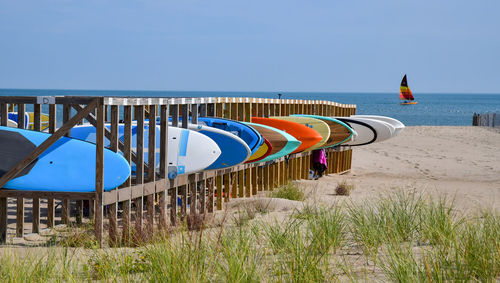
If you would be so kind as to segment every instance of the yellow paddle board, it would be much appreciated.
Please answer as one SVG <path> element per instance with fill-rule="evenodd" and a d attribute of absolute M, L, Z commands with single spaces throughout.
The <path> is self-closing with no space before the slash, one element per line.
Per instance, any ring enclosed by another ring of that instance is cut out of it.
<path fill-rule="evenodd" d="M 42 131 L 48 128 L 49 126 L 49 116 L 45 114 L 41 113 L 40 117 L 41 123 L 41 129 Z M 33 130 L 34 128 L 34 112 L 27 112 L 28 116 L 29 114 L 29 119 L 28 128 L 29 130 Z"/>

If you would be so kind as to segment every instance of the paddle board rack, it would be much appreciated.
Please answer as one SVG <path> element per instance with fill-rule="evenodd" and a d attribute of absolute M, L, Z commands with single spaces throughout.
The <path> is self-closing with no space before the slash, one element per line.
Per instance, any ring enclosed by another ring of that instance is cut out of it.
<path fill-rule="evenodd" d="M 250 197 L 261 191 L 268 191 L 285 184 L 291 180 L 308 179 L 311 152 L 298 153 L 269 162 L 244 164 L 220 170 L 205 171 L 188 175 L 179 175 L 173 179 L 167 178 L 179 170 L 169 167 L 167 160 L 168 121 L 171 116 L 173 126 L 188 128 L 188 117 L 192 117 L 192 123 L 197 123 L 200 116 L 217 117 L 249 122 L 254 117 L 287 116 L 293 114 L 305 114 L 327 116 L 348 116 L 356 114 L 356 106 L 320 100 L 306 100 L 220 97 L 188 98 L 103 97 L 81 96 L 24 96 L 20 97 L 4 96 L 0 98 L 0 126 L 8 126 L 8 112 L 17 112 L 18 121 L 17 127 L 24 128 L 27 111 L 33 111 L 33 121 L 29 121 L 35 131 L 42 131 L 42 113 L 48 113 L 49 123 L 47 131 L 52 135 L 0 178 L 0 188 L 12 179 L 60 138 L 69 135 L 72 127 L 85 121 L 96 127 L 96 137 L 95 192 L 86 193 L 16 190 L 0 189 L 0 240 L 5 244 L 9 233 L 21 238 L 27 233 L 36 233 L 59 224 L 81 223 L 93 219 L 96 239 L 102 246 L 106 229 L 110 245 L 138 241 L 152 235 L 155 226 L 162 230 L 171 225 L 176 225 L 190 214 L 212 213 L 223 208 L 225 202 L 229 202 L 231 198 Z M 121 152 L 127 161 L 137 164 L 135 177 L 130 178 L 118 188 L 107 192 L 103 191 L 103 161 L 105 138 L 110 141 L 110 150 Z M 351 169 L 352 151 L 348 146 L 327 150 L 328 173 L 345 173 Z M 148 151 L 148 162 L 144 162 L 144 123 L 149 123 L 149 148 L 155 148 L 156 135 L 161 133 L 159 170 L 155 168 L 155 151 Z M 131 148 L 132 123 L 137 126 L 137 145 L 135 153 Z M 123 140 L 118 135 L 118 123 L 124 123 L 125 131 Z M 8 229 L 9 222 L 15 221 L 15 234 Z M 8 210 L 16 210 L 15 219 L 8 218 Z M 24 223 L 27 213 L 31 214 L 31 226 Z M 157 116 L 160 121 L 160 133 L 155 128 Z M 181 206 L 177 204 L 177 197 L 181 197 Z M 88 205 L 88 215 L 84 215 L 84 209 Z M 104 123 L 110 123 L 110 130 Z"/>

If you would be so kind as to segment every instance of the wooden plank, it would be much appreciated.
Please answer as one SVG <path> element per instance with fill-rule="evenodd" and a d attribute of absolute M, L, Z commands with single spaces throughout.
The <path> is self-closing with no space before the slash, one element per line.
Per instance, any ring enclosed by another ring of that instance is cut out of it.
<path fill-rule="evenodd" d="M 189 201 L 190 209 L 190 213 L 195 215 L 198 204 L 197 203 L 197 188 L 196 175 L 194 174 L 190 174 L 188 178 L 189 180 L 189 195 L 190 203 Z"/>
<path fill-rule="evenodd" d="M 231 188 L 230 190 L 231 179 L 231 175 L 228 173 L 224 174 L 220 173 L 221 174 L 217 176 L 217 210 L 222 210 L 223 206 L 223 199 L 225 203 L 230 200 Z"/>
<path fill-rule="evenodd" d="M 139 185 L 144 183 L 144 118 L 144 108 L 143 104 L 138 106 L 134 107 L 134 114 L 137 120 L 136 145 L 137 145 L 136 150 L 137 159 L 136 166 L 136 184 Z M 142 240 L 143 234 L 143 194 L 142 194 L 134 199 L 134 203 L 136 208 L 135 215 L 135 231 L 134 235 L 135 237 L 134 241 L 139 242 Z"/>
<path fill-rule="evenodd" d="M 70 203 L 68 198 L 64 198 L 62 201 L 61 212 L 61 222 L 64 224 L 69 225 L 70 223 L 69 211 L 70 209 L 69 205 Z M 71 116 L 71 106 L 68 104 L 64 104 L 63 107 L 63 124 L 67 123 L 70 120 Z M 71 128 L 63 135 L 66 137 L 70 137 Z"/>
<path fill-rule="evenodd" d="M 109 212 L 108 216 L 109 224 L 108 228 L 109 238 L 109 242 L 110 246 L 115 246 L 119 243 L 118 233 L 117 208 L 117 204 L 116 200 L 109 205 Z M 110 149 L 115 152 L 118 152 L 118 141 L 119 133 L 118 129 L 119 115 L 119 107 L 115 105 L 112 105 L 110 111 L 110 118 L 109 116 L 111 122 L 110 127 L 111 136 L 110 141 Z M 118 188 L 110 192 L 115 195 L 117 200 Z"/>
<path fill-rule="evenodd" d="M 206 180 L 202 177 L 203 175 L 203 173 L 199 173 L 197 178 L 199 181 L 198 180 L 197 185 L 199 192 L 199 212 L 200 214 L 204 214 L 206 210 L 206 197 L 207 191 Z"/>
<path fill-rule="evenodd" d="M 17 201 L 16 204 L 17 208 L 16 219 L 16 237 L 23 237 L 24 233 L 24 198 L 20 197 L 17 197 Z M 18 128 L 23 129 L 25 128 L 25 104 L 20 103 L 22 104 L 18 104 L 18 119 L 17 124 L 18 122 Z M 4 179 L 5 175 L 0 179 L 0 188 L 3 187 L 8 180 L 4 183 L 2 183 L 2 179 Z M 12 178 L 16 176 L 17 174 L 16 172 L 16 175 L 12 176 Z M 27 163 L 26 166 L 28 165 Z M 24 169 L 25 165 L 23 168 Z M 19 170 L 20 171 L 23 169 Z"/>
<path fill-rule="evenodd" d="M 55 104 L 51 104 L 50 106 L 49 104 L 49 133 L 55 133 L 57 124 L 57 109 Z"/>
<path fill-rule="evenodd" d="M 154 228 L 154 223 L 155 209 L 154 205 L 155 201 L 155 188 L 154 184 L 155 180 L 156 164 L 156 135 L 159 134 L 156 130 L 156 107 L 152 105 L 149 110 L 148 116 L 149 122 L 149 126 L 148 153 L 148 164 L 147 179 L 148 183 L 153 183 L 152 190 L 147 192 L 146 223 L 146 229 L 148 238 L 151 238 L 153 236 Z"/>
<path fill-rule="evenodd" d="M 168 154 L 168 115 L 169 109 L 168 105 L 161 105 L 160 108 L 160 172 L 160 178 L 167 179 Z M 163 185 L 163 190 L 159 194 L 159 218 L 158 227 L 163 230 L 167 228 L 167 204 L 168 192 L 166 182 Z"/>
<path fill-rule="evenodd" d="M 54 198 L 48 198 L 47 203 L 48 210 L 47 217 L 47 225 L 49 228 L 53 228 L 55 225 L 55 202 Z M 92 220 L 92 217 L 91 218 Z"/>
<path fill-rule="evenodd" d="M 132 106 L 124 106 L 123 109 L 124 129 L 123 142 L 123 150 L 122 148 L 123 155 L 129 164 L 131 163 L 132 150 L 131 149 L 131 140 L 132 132 L 131 134 L 132 124 Z M 131 195 L 130 191 L 126 192 L 127 196 L 122 205 L 122 242 L 127 245 L 130 241 L 131 221 L 131 200 L 130 202 Z M 122 186 L 127 187 L 131 187 L 131 177 L 129 177 Z M 118 193 L 120 197 L 120 189 Z"/>
<path fill-rule="evenodd" d="M 258 183 L 257 187 L 257 191 L 263 191 L 264 189 L 264 166 L 260 166 L 258 167 L 257 168 L 257 183 Z"/>
<path fill-rule="evenodd" d="M 76 219 L 75 219 L 77 224 L 82 224 L 83 216 L 83 200 L 76 200 Z"/>
<path fill-rule="evenodd" d="M 237 172 L 238 178 L 238 193 L 239 194 L 236 196 L 241 198 L 245 196 L 245 189 L 244 174 L 244 170 L 241 170 Z M 236 198 L 237 197 L 233 195 L 233 197 L 234 197 Z"/>
<path fill-rule="evenodd" d="M 55 104 L 64 104 L 68 103 L 73 104 L 90 104 L 94 97 L 85 96 L 81 97 L 77 96 L 55 96 Z M 0 102 L 20 104 L 33 104 L 37 103 L 37 96 L 0 96 Z"/>
<path fill-rule="evenodd" d="M 237 198 L 238 196 L 238 176 L 237 172 L 232 172 L 230 173 L 231 177 L 231 192 L 230 197 L 233 198 Z"/>
<path fill-rule="evenodd" d="M 85 115 L 89 112 L 96 107 L 97 98 L 90 104 L 86 106 L 84 110 L 75 115 L 71 120 L 66 123 L 53 134 L 48 138 L 27 156 L 21 161 L 0 178 L 0 188 L 4 186 L 7 182 L 13 178 L 27 166 L 37 158 L 47 149 L 52 145 L 70 129 Z"/>
<path fill-rule="evenodd" d="M 208 191 L 207 207 L 207 211 L 208 213 L 212 213 L 214 210 L 214 197 L 215 189 L 214 191 L 215 185 L 215 177 L 212 177 L 207 179 L 206 183 Z"/>
<path fill-rule="evenodd" d="M 257 167 L 253 167 L 250 169 L 251 175 L 251 195 L 256 195 L 258 190 L 257 191 L 258 186 L 257 169 Z"/>
<path fill-rule="evenodd" d="M 20 197 L 17 198 L 16 207 L 17 207 L 16 214 L 16 237 L 23 237 L 24 235 L 24 198 Z"/>
<path fill-rule="evenodd" d="M 245 196 L 247 197 L 251 197 L 252 195 L 252 172 L 250 168 L 248 168 L 244 170 L 245 178 Z"/>
<path fill-rule="evenodd" d="M 25 104 L 18 104 L 18 109 L 17 114 L 18 112 L 18 119 L 17 124 L 18 122 L 18 128 L 23 129 L 25 129 L 25 122 L 26 124 L 25 117 L 25 113 L 26 111 Z"/>
<path fill-rule="evenodd" d="M 0 103 L 0 126 L 7 126 L 8 118 L 8 107 L 7 103 Z"/>
<path fill-rule="evenodd" d="M 33 200 L 32 226 L 32 232 L 35 233 L 39 233 L 40 229 L 40 200 L 38 197 L 34 197 Z M 39 104 L 34 104 L 34 115 L 33 130 L 37 131 L 41 131 L 41 114 L 42 106 Z"/>
<path fill-rule="evenodd" d="M 178 188 L 176 187 L 174 187 L 175 181 L 173 180 L 169 180 L 171 189 L 169 189 L 170 201 L 170 222 L 172 226 L 176 226 L 177 222 L 177 200 L 178 194 L 177 192 Z"/>
<path fill-rule="evenodd" d="M 2 243 L 2 244 L 7 242 L 7 238 L 8 212 L 8 199 L 4 197 L 0 199 L 0 243 Z M 2 111 L 4 111 L 2 106 Z"/>
<path fill-rule="evenodd" d="M 181 204 L 180 217 L 181 221 L 184 221 L 187 214 L 187 195 L 188 185 L 182 185 L 180 186 L 179 187 L 179 194 L 181 198 Z"/>
<path fill-rule="evenodd" d="M 61 220 L 63 224 L 69 225 L 70 223 L 70 202 L 69 198 L 64 198 L 62 202 L 61 215 Z"/>
<path fill-rule="evenodd" d="M 81 119 L 92 110 L 95 108 L 97 109 L 96 140 L 96 165 L 95 188 L 95 218 L 94 222 L 95 226 L 94 230 L 98 244 L 102 247 L 103 233 L 103 211 L 102 194 L 104 190 L 104 130 L 105 126 L 104 117 L 104 106 L 101 98 L 95 100 L 97 105 L 90 104 L 86 106 L 88 112 L 83 110 L 73 117 L 72 119 L 79 116 L 79 114 L 83 114 L 77 121 Z"/>

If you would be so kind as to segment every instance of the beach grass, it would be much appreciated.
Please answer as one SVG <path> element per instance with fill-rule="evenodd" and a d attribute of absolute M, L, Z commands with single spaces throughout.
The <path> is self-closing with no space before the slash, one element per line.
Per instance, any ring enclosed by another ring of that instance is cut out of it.
<path fill-rule="evenodd" d="M 217 226 L 203 225 L 201 229 L 192 230 L 181 227 L 138 247 L 98 248 L 82 240 L 84 232 L 69 235 L 70 240 L 59 241 L 54 245 L 21 254 L 14 249 L 4 249 L 0 258 L 0 279 L 4 282 L 80 281 L 217 282 L 258 282 L 267 281 L 278 282 L 385 281 L 416 282 L 475 281 L 492 282 L 499 279 L 500 269 L 500 214 L 491 210 L 462 213 L 456 211 L 453 202 L 444 198 L 433 200 L 413 190 L 396 190 L 393 194 L 362 202 L 343 202 L 330 206 L 308 203 L 283 218 L 272 221 L 251 217 L 239 223 L 228 223 Z M 256 213 L 266 214 L 267 208 Z"/>

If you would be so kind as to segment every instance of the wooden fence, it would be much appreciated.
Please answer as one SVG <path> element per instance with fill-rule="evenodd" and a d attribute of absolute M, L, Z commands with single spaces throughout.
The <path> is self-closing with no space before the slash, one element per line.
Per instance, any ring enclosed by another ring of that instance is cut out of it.
<path fill-rule="evenodd" d="M 14 177 L 62 136 L 68 136 L 74 126 L 86 120 L 96 127 L 96 168 L 95 192 L 88 193 L 47 192 L 0 189 L 0 239 L 4 243 L 8 235 L 9 206 L 15 200 L 15 237 L 22 237 L 30 227 L 25 227 L 25 217 L 31 216 L 31 233 L 39 233 L 42 228 L 51 228 L 57 223 L 70 224 L 81 223 L 85 216 L 94 221 L 96 238 L 102 246 L 106 226 L 110 245 L 138 240 L 151 236 L 154 232 L 177 224 L 193 213 L 212 213 L 223 208 L 224 204 L 234 198 L 251 197 L 261 191 L 269 191 L 290 181 L 308 178 L 311 153 L 294 154 L 270 162 L 240 165 L 226 169 L 179 176 L 173 180 L 167 178 L 168 120 L 171 116 L 173 125 L 186 128 L 189 115 L 196 124 L 199 116 L 213 116 L 249 122 L 252 116 L 263 117 L 296 114 L 314 114 L 326 116 L 347 116 L 355 114 L 355 105 L 340 104 L 329 101 L 280 99 L 239 98 L 136 98 L 63 96 L 65 97 L 0 97 L 0 125 L 7 126 L 7 112 L 14 105 L 19 117 L 18 128 L 24 128 L 26 106 L 33 107 L 34 117 L 33 129 L 40 131 L 42 106 L 48 109 L 50 137 L 23 160 L 0 178 L 0 188 Z M 103 157 L 105 138 L 110 141 L 110 149 L 122 153 L 127 161 L 136 163 L 136 176 L 128 179 L 121 187 L 107 192 L 103 192 Z M 351 169 L 352 150 L 345 146 L 327 150 L 328 173 L 342 173 Z M 148 161 L 144 162 L 144 147 L 154 148 L 157 134 L 161 134 L 159 170 L 155 168 L 155 151 L 148 151 Z M 132 123 L 137 123 L 137 146 L 135 152 L 131 150 L 132 140 Z M 144 145 L 144 123 L 149 123 L 149 145 Z M 118 137 L 118 123 L 124 123 L 124 139 Z M 62 116 L 62 126 L 56 127 L 58 109 Z M 161 132 L 157 133 L 154 125 L 159 117 Z M 31 212 L 25 207 L 31 201 Z M 88 203 L 88 215 L 83 209 Z M 105 122 L 110 122 L 110 128 L 105 127 Z M 182 201 L 178 206 L 178 196 Z"/>
<path fill-rule="evenodd" d="M 493 113 L 489 112 L 483 114 L 475 113 L 473 114 L 473 118 L 472 125 L 475 126 L 499 127 L 500 127 L 500 113 Z"/>

